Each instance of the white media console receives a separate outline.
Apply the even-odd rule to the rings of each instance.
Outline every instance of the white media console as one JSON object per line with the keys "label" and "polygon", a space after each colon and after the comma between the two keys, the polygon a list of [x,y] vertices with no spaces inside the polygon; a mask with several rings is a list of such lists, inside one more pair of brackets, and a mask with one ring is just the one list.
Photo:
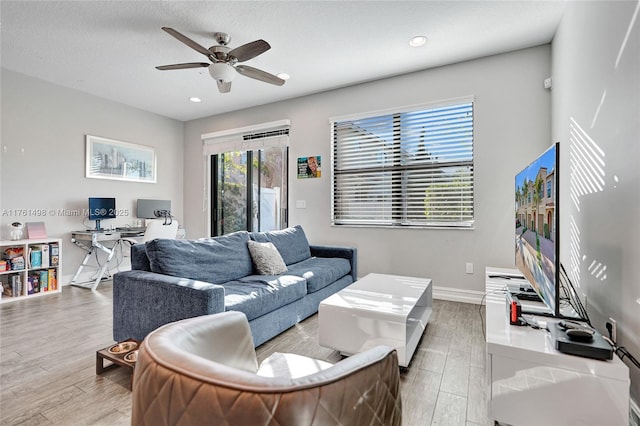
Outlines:
{"label": "white media console", "polygon": [[[507,316],[504,289],[511,280],[500,278],[489,278],[490,275],[518,275],[518,270],[497,268],[486,268],[486,334],[488,402],[488,414],[491,419],[499,422],[521,426],[532,425],[629,425],[629,391],[630,383],[628,367],[616,356],[609,362],[560,353],[546,330],[510,325]],[[547,317],[537,317],[541,326],[547,321],[558,321]]]}

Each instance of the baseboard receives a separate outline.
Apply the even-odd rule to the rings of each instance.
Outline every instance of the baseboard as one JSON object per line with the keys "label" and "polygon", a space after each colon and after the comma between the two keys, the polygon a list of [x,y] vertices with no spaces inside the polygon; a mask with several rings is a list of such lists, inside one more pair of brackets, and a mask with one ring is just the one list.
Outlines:
{"label": "baseboard", "polygon": [[483,298],[485,293],[483,292],[445,287],[433,286],[433,298],[436,299],[452,301],[475,304],[480,304]]}
{"label": "baseboard", "polygon": [[630,398],[630,426],[640,426],[640,408],[633,398]]}

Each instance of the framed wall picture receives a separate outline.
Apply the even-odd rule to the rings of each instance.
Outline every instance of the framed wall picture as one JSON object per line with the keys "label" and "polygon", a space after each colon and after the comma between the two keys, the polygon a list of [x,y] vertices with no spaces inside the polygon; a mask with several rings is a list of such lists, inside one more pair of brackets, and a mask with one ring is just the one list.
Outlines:
{"label": "framed wall picture", "polygon": [[302,157],[297,158],[298,173],[298,179],[315,178],[321,178],[321,156]]}
{"label": "framed wall picture", "polygon": [[156,183],[157,166],[156,150],[152,147],[95,136],[86,135],[86,177],[90,178],[119,180],[152,183]]}

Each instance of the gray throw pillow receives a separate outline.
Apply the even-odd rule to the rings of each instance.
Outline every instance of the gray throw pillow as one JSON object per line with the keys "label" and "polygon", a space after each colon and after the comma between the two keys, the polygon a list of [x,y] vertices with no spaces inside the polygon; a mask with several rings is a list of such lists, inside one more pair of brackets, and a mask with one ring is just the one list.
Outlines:
{"label": "gray throw pillow", "polygon": [[248,248],[255,267],[260,275],[278,275],[287,272],[287,268],[280,254],[272,242],[263,242],[248,241]]}
{"label": "gray throw pillow", "polygon": [[259,242],[272,242],[282,257],[286,265],[290,265],[307,259],[311,257],[310,248],[308,241],[304,232],[300,224],[294,227],[266,232],[257,232],[251,233],[251,240]]}

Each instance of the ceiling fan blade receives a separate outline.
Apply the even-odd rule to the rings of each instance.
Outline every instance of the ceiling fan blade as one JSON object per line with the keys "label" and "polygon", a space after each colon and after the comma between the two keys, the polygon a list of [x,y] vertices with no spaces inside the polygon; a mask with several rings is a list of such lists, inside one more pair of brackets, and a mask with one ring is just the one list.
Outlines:
{"label": "ceiling fan blade", "polygon": [[186,45],[208,57],[213,55],[210,51],[196,42],[187,37],[174,29],[169,27],[162,27],[162,31],[163,30],[172,36]]}
{"label": "ceiling fan blade", "polygon": [[265,52],[272,47],[264,40],[260,39],[243,45],[233,49],[228,54],[228,56],[232,56],[236,58],[239,62],[243,62],[253,58]]}
{"label": "ceiling fan blade", "polygon": [[230,92],[231,86],[231,81],[227,82],[222,80],[216,80],[217,82],[218,88],[221,94],[222,93],[226,93]]}
{"label": "ceiling fan blade", "polygon": [[250,66],[244,65],[238,65],[234,68],[242,75],[275,85],[282,86],[286,81],[274,75]]}
{"label": "ceiling fan blade", "polygon": [[207,67],[211,65],[208,63],[196,62],[191,63],[174,64],[168,65],[158,66],[154,67],[159,70],[168,70],[185,69],[194,68]]}

